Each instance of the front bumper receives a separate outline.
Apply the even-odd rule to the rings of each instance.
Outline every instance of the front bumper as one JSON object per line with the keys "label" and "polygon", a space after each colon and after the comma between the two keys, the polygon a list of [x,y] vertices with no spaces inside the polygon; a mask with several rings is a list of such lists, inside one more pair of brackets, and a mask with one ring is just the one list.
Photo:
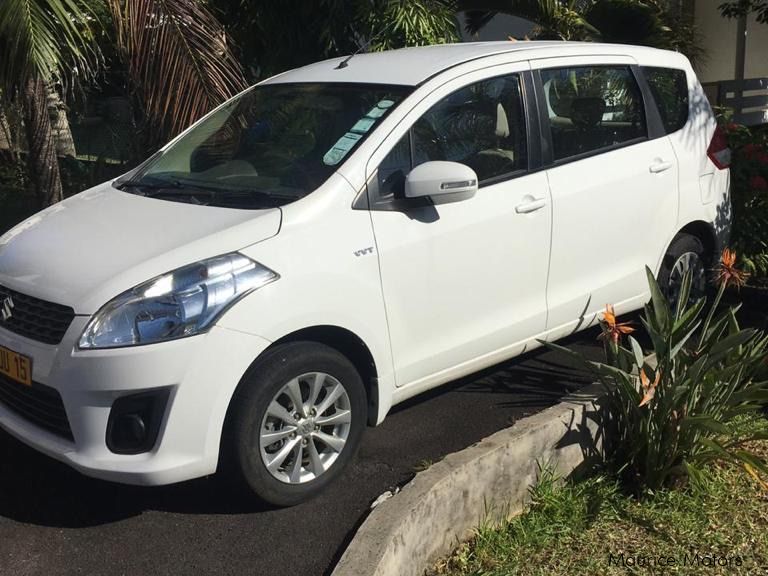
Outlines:
{"label": "front bumper", "polygon": [[[229,402],[240,379],[252,362],[270,344],[266,339],[219,327],[213,327],[208,333],[165,343],[106,350],[77,350],[75,345],[87,322],[87,317],[77,316],[59,346],[50,346],[30,340],[0,328],[0,345],[32,358],[32,380],[60,392],[74,440],[68,440],[36,425],[0,402],[0,427],[30,446],[71,466],[89,476],[130,484],[145,485],[168,484],[210,474],[216,471],[221,433]],[[158,388],[170,389],[170,393],[157,440],[152,451],[133,455],[118,455],[108,450],[106,439],[107,422],[113,402],[117,397]]]}

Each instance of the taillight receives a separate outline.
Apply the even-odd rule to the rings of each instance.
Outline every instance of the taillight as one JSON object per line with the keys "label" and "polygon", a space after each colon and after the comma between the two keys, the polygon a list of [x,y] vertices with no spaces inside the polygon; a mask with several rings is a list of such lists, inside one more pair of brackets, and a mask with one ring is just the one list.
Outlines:
{"label": "taillight", "polygon": [[722,127],[718,125],[713,135],[707,151],[708,156],[718,169],[724,169],[729,168],[731,161],[731,150],[729,146],[726,134]]}

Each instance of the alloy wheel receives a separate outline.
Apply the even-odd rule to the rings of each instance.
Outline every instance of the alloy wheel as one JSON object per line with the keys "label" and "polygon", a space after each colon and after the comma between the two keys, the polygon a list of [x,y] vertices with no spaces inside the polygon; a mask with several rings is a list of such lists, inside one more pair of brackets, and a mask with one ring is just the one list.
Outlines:
{"label": "alloy wheel", "polygon": [[691,288],[688,303],[694,302],[704,296],[706,292],[706,271],[704,263],[700,255],[695,252],[689,251],[680,255],[673,265],[670,274],[667,289],[667,296],[673,309],[677,306],[682,286],[683,279],[686,273],[691,273]]}
{"label": "alloy wheel", "polygon": [[351,428],[351,403],[347,391],[339,380],[328,374],[320,372],[310,372],[292,379],[280,389],[269,404],[259,429],[259,448],[263,464],[273,477],[287,484],[301,484],[317,479],[333,465],[345,447]]}

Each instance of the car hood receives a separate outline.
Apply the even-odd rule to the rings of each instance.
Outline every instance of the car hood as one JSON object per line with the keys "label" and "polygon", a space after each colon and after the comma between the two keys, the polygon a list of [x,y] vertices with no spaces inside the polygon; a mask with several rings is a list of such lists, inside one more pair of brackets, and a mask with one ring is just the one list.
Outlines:
{"label": "car hood", "polygon": [[193,262],[240,249],[276,235],[280,230],[281,209],[247,210],[210,207],[150,198],[119,191],[108,183],[79,194],[38,213],[0,237],[0,285],[38,298],[72,307],[77,314],[93,314],[110,299],[142,282],[169,271]]}

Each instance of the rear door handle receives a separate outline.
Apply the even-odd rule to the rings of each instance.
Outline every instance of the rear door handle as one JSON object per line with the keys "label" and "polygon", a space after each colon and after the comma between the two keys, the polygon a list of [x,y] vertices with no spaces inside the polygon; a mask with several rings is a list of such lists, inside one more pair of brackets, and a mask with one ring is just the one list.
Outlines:
{"label": "rear door handle", "polygon": [[651,173],[660,173],[665,171],[669,169],[673,166],[673,162],[661,161],[657,161],[650,165],[649,169]]}
{"label": "rear door handle", "polygon": [[521,214],[525,214],[533,212],[542,208],[546,205],[546,199],[537,199],[539,200],[534,200],[517,205],[515,208],[516,213]]}

